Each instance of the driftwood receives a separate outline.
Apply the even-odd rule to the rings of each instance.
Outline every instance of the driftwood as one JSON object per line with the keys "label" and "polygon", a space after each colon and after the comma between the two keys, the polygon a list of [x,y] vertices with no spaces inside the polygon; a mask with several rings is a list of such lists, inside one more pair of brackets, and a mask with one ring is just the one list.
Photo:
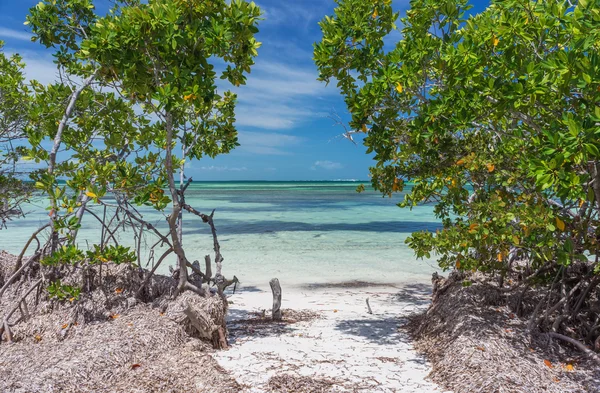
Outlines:
{"label": "driftwood", "polygon": [[269,283],[273,294],[273,298],[272,319],[275,321],[280,321],[282,318],[281,303],[282,297],[282,293],[280,284],[278,278],[273,278]]}
{"label": "driftwood", "polygon": [[213,333],[217,330],[217,326],[213,323],[208,315],[202,310],[187,303],[182,311],[188,318],[193,327],[197,330],[201,338],[208,339],[212,339]]}
{"label": "driftwood", "polygon": [[225,329],[224,327],[214,323],[215,317],[196,305],[185,302],[181,312],[186,316],[190,324],[197,332],[200,338],[204,339],[211,340],[215,349],[225,349],[228,347]]}

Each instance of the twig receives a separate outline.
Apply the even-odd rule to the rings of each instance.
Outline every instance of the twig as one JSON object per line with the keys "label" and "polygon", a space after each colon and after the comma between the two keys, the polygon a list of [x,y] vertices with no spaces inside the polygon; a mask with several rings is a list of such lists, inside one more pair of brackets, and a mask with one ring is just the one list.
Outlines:
{"label": "twig", "polygon": [[136,293],[136,297],[139,298],[143,290],[146,286],[157,269],[165,258],[172,252],[173,252],[173,248],[170,248],[162,255],[144,280],[141,284]]}
{"label": "twig", "polygon": [[45,225],[41,227],[32,234],[32,235],[24,247],[17,259],[15,266],[13,270],[13,274],[17,272],[20,269],[22,261],[23,258],[25,253],[34,239],[37,239],[37,235],[50,226],[50,224],[45,224]]}
{"label": "twig", "polygon": [[38,252],[29,258],[26,263],[21,266],[7,281],[4,286],[0,289],[0,298],[1,298],[3,294],[7,289],[19,276],[31,263],[41,256],[41,251],[38,251]]}
{"label": "twig", "polygon": [[12,336],[9,325],[9,320],[12,315],[16,310],[20,308],[21,304],[31,292],[35,289],[42,283],[42,279],[40,279],[34,283],[21,297],[16,303],[16,304],[6,315],[3,320],[3,325],[0,331],[0,338],[5,331],[9,342],[12,342]]}

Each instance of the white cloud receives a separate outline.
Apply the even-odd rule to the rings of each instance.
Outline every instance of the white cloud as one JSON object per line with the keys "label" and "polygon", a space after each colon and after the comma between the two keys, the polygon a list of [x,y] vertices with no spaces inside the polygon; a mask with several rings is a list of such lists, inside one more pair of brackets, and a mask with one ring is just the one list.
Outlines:
{"label": "white cloud", "polygon": [[248,78],[247,85],[234,89],[238,96],[238,105],[236,109],[237,125],[272,130],[282,130],[295,128],[312,119],[323,116],[322,109],[318,104],[319,99],[339,94],[337,89],[317,81],[317,71],[311,68],[268,61],[259,61]]}
{"label": "white cloud", "polygon": [[342,164],[338,162],[334,162],[326,160],[324,161],[317,161],[311,166],[311,170],[316,170],[320,168],[327,170],[333,170],[342,169],[343,165]]}
{"label": "white cloud", "polygon": [[237,172],[246,171],[249,170],[245,167],[238,167],[218,166],[204,166],[199,169],[206,171],[227,172]]}
{"label": "white cloud", "polygon": [[310,119],[315,113],[308,108],[303,108],[289,104],[271,103],[264,103],[266,104],[257,106],[245,104],[239,104],[236,110],[236,125],[243,127],[252,127],[270,130],[284,130],[294,128],[301,123]]}
{"label": "white cloud", "polygon": [[31,40],[32,34],[24,31],[21,31],[0,27],[0,38],[10,38],[18,40],[29,41]]}
{"label": "white cloud", "polygon": [[308,4],[304,1],[300,2],[292,1],[281,1],[276,4],[263,5],[260,1],[258,4],[263,12],[264,24],[279,25],[290,25],[299,28],[306,29],[324,16],[329,5],[327,2],[320,2]]}
{"label": "white cloud", "polygon": [[57,66],[53,61],[53,57],[47,52],[41,52],[29,50],[18,50],[12,47],[4,47],[7,56],[17,53],[21,56],[25,65],[24,72],[26,79],[30,80],[34,80],[34,79],[43,84],[48,84],[56,81],[59,79]]}
{"label": "white cloud", "polygon": [[299,144],[303,141],[303,139],[295,136],[276,133],[254,132],[243,131],[239,133],[240,147],[236,150],[249,152],[250,153],[264,155],[284,155],[291,154],[286,149],[287,147]]}

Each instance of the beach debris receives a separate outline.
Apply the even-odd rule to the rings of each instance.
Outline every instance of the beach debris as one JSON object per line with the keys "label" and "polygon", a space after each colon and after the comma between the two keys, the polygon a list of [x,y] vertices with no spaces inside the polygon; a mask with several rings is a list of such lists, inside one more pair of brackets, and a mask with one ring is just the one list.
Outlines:
{"label": "beach debris", "polygon": [[369,303],[369,298],[367,298],[366,301],[366,303],[368,310],[367,312],[370,314],[373,314],[372,310]]}
{"label": "beach debris", "polygon": [[305,376],[298,376],[290,374],[277,374],[270,378],[268,384],[269,391],[280,393],[292,393],[327,392],[333,391],[338,382],[332,379],[316,378]]}
{"label": "beach debris", "polygon": [[[528,319],[519,317],[514,310],[519,302],[527,313],[533,313],[537,304],[548,295],[543,288],[537,289],[529,288],[526,296],[522,296],[523,290],[509,292],[485,282],[473,280],[473,285],[465,288],[462,284],[464,277],[452,274],[448,279],[435,277],[438,281],[433,294],[433,304],[425,313],[413,317],[406,326],[414,339],[417,350],[428,355],[433,367],[432,380],[447,389],[456,392],[513,392],[526,390],[531,393],[597,392],[600,381],[600,370],[593,359],[580,349],[558,346],[558,340],[549,340],[551,333],[532,334],[528,327]],[[578,359],[577,367],[573,367],[573,359]]]}

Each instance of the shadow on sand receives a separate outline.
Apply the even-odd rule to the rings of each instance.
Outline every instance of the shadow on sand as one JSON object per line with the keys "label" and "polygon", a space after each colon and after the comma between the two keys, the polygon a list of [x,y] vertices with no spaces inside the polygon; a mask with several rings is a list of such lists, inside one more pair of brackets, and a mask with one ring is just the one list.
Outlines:
{"label": "shadow on sand", "polygon": [[[407,335],[402,332],[400,328],[407,322],[407,319],[402,317],[393,317],[379,318],[373,317],[371,318],[346,320],[342,320],[338,322],[335,328],[343,333],[361,337],[373,343],[380,345],[387,345],[399,342],[407,343],[410,341]],[[396,303],[400,314],[406,305],[413,305],[421,308],[427,305],[431,302],[431,285],[418,283],[403,285],[398,292],[392,296],[394,301]]]}

